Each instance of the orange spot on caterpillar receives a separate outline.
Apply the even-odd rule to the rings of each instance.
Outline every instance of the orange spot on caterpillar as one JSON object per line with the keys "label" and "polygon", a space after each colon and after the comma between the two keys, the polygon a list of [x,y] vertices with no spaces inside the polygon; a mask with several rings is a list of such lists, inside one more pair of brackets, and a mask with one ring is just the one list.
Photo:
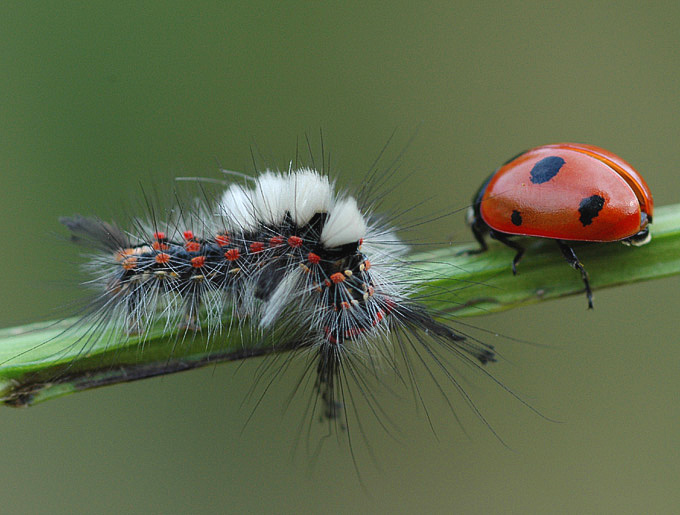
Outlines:
{"label": "orange spot on caterpillar", "polygon": [[135,249],[131,248],[125,248],[127,249],[122,249],[118,251],[114,254],[114,259],[118,262],[122,261],[123,260],[128,256],[135,254]]}
{"label": "orange spot on caterpillar", "polygon": [[289,246],[293,248],[298,248],[302,246],[303,244],[303,239],[297,236],[290,236],[287,241]]}
{"label": "orange spot on caterpillar", "polygon": [[341,273],[338,272],[331,275],[330,278],[331,281],[336,284],[343,282],[345,280],[345,276]]}
{"label": "orange spot on caterpillar", "polygon": [[169,262],[170,260],[170,255],[166,253],[160,253],[155,256],[155,259],[156,263],[160,264],[164,264]]}
{"label": "orange spot on caterpillar", "polygon": [[381,309],[379,309],[376,314],[375,317],[373,324],[374,326],[378,324],[381,320],[382,321],[385,315],[385,312]]}
{"label": "orange spot on caterpillar", "polygon": [[284,240],[281,236],[275,236],[270,239],[269,242],[270,247],[275,247],[283,244]]}
{"label": "orange spot on caterpillar", "polygon": [[163,240],[166,238],[166,234],[163,232],[158,231],[153,233],[153,238],[157,240]]}
{"label": "orange spot on caterpillar", "polygon": [[127,256],[122,262],[122,267],[126,270],[134,270],[137,265],[137,257],[133,256]]}
{"label": "orange spot on caterpillar", "polygon": [[325,335],[328,342],[332,344],[337,344],[337,340],[333,335],[329,327],[327,325],[324,329]]}
{"label": "orange spot on caterpillar", "polygon": [[224,257],[228,260],[231,261],[235,261],[240,258],[240,253],[238,249],[237,248],[233,248],[228,250],[224,253]]}
{"label": "orange spot on caterpillar", "polygon": [[190,252],[196,252],[200,251],[201,247],[201,244],[195,241],[188,241],[185,245],[186,250]]}
{"label": "orange spot on caterpillar", "polygon": [[357,327],[356,328],[352,328],[345,331],[344,335],[346,339],[352,339],[358,336],[367,331],[367,328]]}
{"label": "orange spot on caterpillar", "polygon": [[230,242],[230,238],[228,234],[227,233],[224,233],[216,235],[215,240],[218,245],[222,247],[227,246]]}
{"label": "orange spot on caterpillar", "polygon": [[204,266],[206,260],[205,256],[197,256],[191,259],[191,263],[192,267],[196,268],[200,268]]}
{"label": "orange spot on caterpillar", "polygon": [[265,245],[263,242],[259,242],[255,241],[257,242],[252,242],[249,247],[250,249],[251,253],[255,254],[261,252],[265,249]]}
{"label": "orange spot on caterpillar", "polygon": [[313,264],[317,264],[320,263],[321,259],[321,257],[316,254],[312,252],[310,252],[307,257],[308,261]]}
{"label": "orange spot on caterpillar", "polygon": [[183,236],[185,240],[193,240],[194,238],[194,234],[192,231],[188,230],[183,232]]}
{"label": "orange spot on caterpillar", "polygon": [[159,251],[164,251],[169,249],[169,245],[165,243],[158,241],[154,241],[152,245],[152,249]]}

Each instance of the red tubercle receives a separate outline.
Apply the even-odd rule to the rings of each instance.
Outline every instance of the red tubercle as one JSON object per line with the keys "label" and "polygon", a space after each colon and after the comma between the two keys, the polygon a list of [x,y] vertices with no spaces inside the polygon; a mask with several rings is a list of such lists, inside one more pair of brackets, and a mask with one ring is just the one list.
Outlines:
{"label": "red tubercle", "polygon": [[165,253],[160,253],[155,256],[155,260],[157,264],[165,264],[169,262],[171,257],[169,254]]}
{"label": "red tubercle", "polygon": [[240,253],[239,249],[235,248],[233,248],[228,250],[224,253],[224,257],[229,261],[235,261],[240,258]]}
{"label": "red tubercle", "polygon": [[[342,337],[347,340],[350,340],[357,337],[366,332],[369,328],[359,327],[354,327],[346,330],[342,333]],[[324,329],[325,336],[327,341],[332,344],[339,344],[338,339],[334,335],[334,333],[327,325]]]}
{"label": "red tubercle", "polygon": [[303,239],[297,236],[290,236],[287,241],[288,245],[293,248],[298,248],[302,246],[303,244]]}
{"label": "red tubercle", "polygon": [[388,298],[384,298],[384,308],[377,310],[373,323],[373,327],[377,325],[387,316],[393,311],[397,304],[392,300]]}
{"label": "red tubercle", "polygon": [[310,263],[315,264],[319,264],[321,260],[321,257],[318,255],[312,252],[311,252],[307,255],[307,259]]}
{"label": "red tubercle", "polygon": [[255,241],[257,242],[252,242],[249,247],[251,252],[251,253],[256,254],[261,252],[265,250],[265,245],[263,242]]}
{"label": "red tubercle", "polygon": [[169,249],[169,245],[163,242],[157,240],[152,243],[152,248],[155,250],[160,251],[164,251]]}
{"label": "red tubercle", "polygon": [[114,259],[118,262],[122,261],[128,257],[129,256],[135,254],[135,249],[133,248],[127,248],[117,251],[114,255]]}
{"label": "red tubercle", "polygon": [[185,249],[189,252],[196,252],[200,251],[201,247],[201,244],[195,241],[187,241],[185,245]]}
{"label": "red tubercle", "polygon": [[124,270],[129,270],[127,271],[133,270],[136,268],[137,264],[137,257],[135,256],[129,255],[123,259],[121,264]]}
{"label": "red tubercle", "polygon": [[330,276],[330,280],[335,284],[338,284],[345,281],[345,275],[341,273],[337,272],[338,273],[335,273]]}
{"label": "red tubercle", "polygon": [[367,331],[367,328],[361,327],[355,327],[346,330],[344,335],[346,339],[352,339],[362,334]]}
{"label": "red tubercle", "polygon": [[279,236],[275,236],[270,239],[269,242],[270,247],[276,247],[281,245],[285,242],[284,241],[283,237]]}
{"label": "red tubercle", "polygon": [[324,326],[324,331],[327,341],[332,344],[337,344],[338,342],[336,338],[333,335],[329,327],[327,325],[325,328]]}
{"label": "red tubercle", "polygon": [[215,240],[217,244],[221,247],[223,247],[229,245],[231,241],[229,235],[225,232],[226,233],[219,234],[215,236]]}
{"label": "red tubercle", "polygon": [[206,260],[205,256],[197,256],[191,259],[191,263],[192,267],[196,268],[200,268],[204,266]]}
{"label": "red tubercle", "polygon": [[342,303],[341,301],[341,306],[343,309],[344,310],[349,310],[351,306],[349,302],[343,301]]}

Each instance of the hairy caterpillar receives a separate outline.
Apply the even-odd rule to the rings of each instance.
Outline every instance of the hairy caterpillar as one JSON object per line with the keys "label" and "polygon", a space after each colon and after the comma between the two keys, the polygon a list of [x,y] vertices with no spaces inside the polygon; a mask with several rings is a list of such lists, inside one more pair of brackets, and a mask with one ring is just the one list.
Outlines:
{"label": "hairy caterpillar", "polygon": [[179,330],[183,337],[198,331],[212,339],[225,337],[233,331],[249,332],[262,341],[273,342],[271,351],[286,350],[304,352],[313,359],[314,386],[323,418],[334,421],[343,411],[345,386],[351,379],[363,386],[365,374],[378,374],[384,367],[397,369],[396,360],[413,348],[420,359],[431,357],[481,418],[480,414],[446,366],[445,352],[478,366],[495,360],[492,346],[453,330],[417,300],[421,278],[417,264],[408,261],[407,246],[399,240],[389,223],[371,212],[366,192],[375,186],[369,176],[359,197],[337,191],[329,177],[311,168],[291,168],[285,172],[266,171],[253,178],[241,177],[230,184],[217,200],[199,199],[188,209],[176,207],[162,217],[154,213],[149,220],[135,218],[131,230],[98,219],[76,216],[60,220],[71,230],[73,240],[94,249],[84,265],[91,277],[89,284],[98,291],[86,317],[100,332],[113,327],[119,336],[144,335],[160,324],[168,334]]}

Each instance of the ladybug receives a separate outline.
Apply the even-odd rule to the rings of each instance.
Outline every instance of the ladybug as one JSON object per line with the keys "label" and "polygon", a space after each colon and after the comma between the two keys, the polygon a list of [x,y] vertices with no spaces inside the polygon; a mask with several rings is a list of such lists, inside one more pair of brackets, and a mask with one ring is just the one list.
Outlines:
{"label": "ladybug", "polygon": [[613,153],[593,145],[573,143],[558,143],[533,148],[510,159],[499,168],[484,182],[475,196],[468,214],[468,222],[481,248],[468,253],[480,253],[487,250],[486,234],[517,251],[512,262],[513,275],[525,249],[511,236],[526,236],[553,239],[570,265],[581,273],[589,306],[592,310],[592,294],[587,273],[572,248],[571,242],[607,242],[620,241],[625,244],[639,246],[650,242],[649,225],[652,221],[653,201],[650,189],[640,174],[628,163]]}

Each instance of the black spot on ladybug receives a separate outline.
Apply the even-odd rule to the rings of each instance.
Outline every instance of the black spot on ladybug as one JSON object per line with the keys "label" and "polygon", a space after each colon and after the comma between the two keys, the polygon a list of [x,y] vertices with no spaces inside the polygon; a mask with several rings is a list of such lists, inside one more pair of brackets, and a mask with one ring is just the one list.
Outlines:
{"label": "black spot on ladybug", "polygon": [[584,227],[591,224],[594,218],[597,217],[604,205],[605,200],[602,196],[594,195],[590,197],[584,198],[579,205],[580,221]]}
{"label": "black spot on ladybug", "polygon": [[531,182],[535,184],[541,184],[549,181],[556,176],[565,162],[561,157],[555,156],[549,156],[537,162],[532,169],[530,173],[531,175]]}
{"label": "black spot on ladybug", "polygon": [[522,220],[521,213],[514,209],[511,215],[511,219],[512,223],[516,226],[521,226],[522,224]]}

